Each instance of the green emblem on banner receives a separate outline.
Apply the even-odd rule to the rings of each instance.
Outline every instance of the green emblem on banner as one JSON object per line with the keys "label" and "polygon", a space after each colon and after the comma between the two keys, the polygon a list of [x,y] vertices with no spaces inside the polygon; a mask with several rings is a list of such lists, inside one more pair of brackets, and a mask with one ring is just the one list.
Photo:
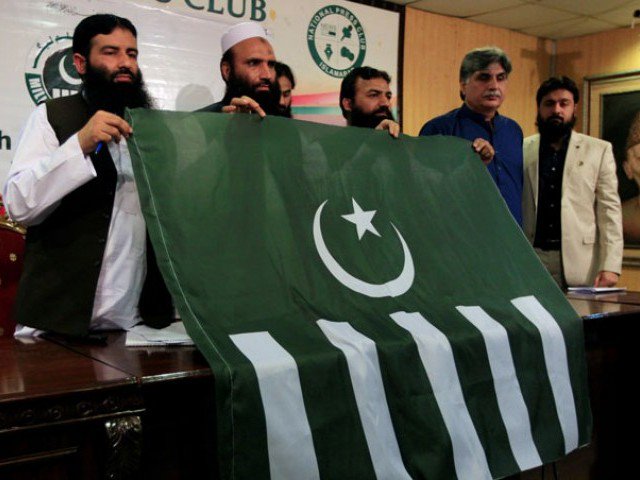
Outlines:
{"label": "green emblem on banner", "polygon": [[68,35],[51,37],[43,44],[39,42],[30,52],[25,73],[25,81],[30,97],[36,105],[44,102],[49,99],[71,95],[77,93],[82,82],[73,64],[73,57],[71,45],[72,37]]}
{"label": "green emblem on banner", "polygon": [[357,17],[350,11],[342,6],[334,5],[329,5],[317,11],[312,17],[307,30],[307,42],[312,58],[321,70],[332,77],[343,78],[353,69],[362,65],[366,52],[366,39],[364,29]]}

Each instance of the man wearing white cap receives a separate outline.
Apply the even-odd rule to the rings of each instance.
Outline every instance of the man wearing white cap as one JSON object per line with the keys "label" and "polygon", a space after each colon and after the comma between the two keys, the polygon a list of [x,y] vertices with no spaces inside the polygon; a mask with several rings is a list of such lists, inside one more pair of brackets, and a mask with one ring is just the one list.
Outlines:
{"label": "man wearing white cap", "polygon": [[279,94],[275,80],[275,65],[276,61],[272,46],[269,42],[264,28],[255,22],[243,22],[230,27],[221,39],[221,48],[223,53],[220,63],[221,74],[227,86],[225,95],[221,101],[203,108],[199,111],[235,113],[233,112],[255,112],[262,116],[269,114],[277,114],[278,110]]}

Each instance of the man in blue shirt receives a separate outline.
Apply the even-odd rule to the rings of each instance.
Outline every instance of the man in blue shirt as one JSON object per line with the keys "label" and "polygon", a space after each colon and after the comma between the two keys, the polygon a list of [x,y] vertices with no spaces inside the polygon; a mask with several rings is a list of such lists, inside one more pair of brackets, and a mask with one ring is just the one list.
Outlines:
{"label": "man in blue shirt", "polygon": [[511,63],[504,51],[496,47],[483,47],[469,52],[463,59],[460,69],[460,95],[464,102],[462,106],[427,122],[420,131],[420,135],[449,135],[464,138],[472,142],[473,147],[487,167],[515,220],[522,225],[523,155],[522,151],[523,135],[521,128],[514,120],[498,114],[498,110],[502,103],[506,93],[509,75],[512,69]]}

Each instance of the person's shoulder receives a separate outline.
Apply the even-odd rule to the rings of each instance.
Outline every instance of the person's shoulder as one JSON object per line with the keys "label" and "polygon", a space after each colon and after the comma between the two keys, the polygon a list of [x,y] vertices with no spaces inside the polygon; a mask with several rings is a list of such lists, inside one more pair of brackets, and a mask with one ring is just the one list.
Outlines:
{"label": "person's shoulder", "polygon": [[42,102],[35,107],[30,113],[23,128],[23,133],[28,129],[35,127],[44,125],[48,123],[47,108],[47,102]]}
{"label": "person's shoulder", "polygon": [[604,149],[608,148],[612,148],[612,144],[608,141],[574,131],[573,130],[571,140],[575,142],[583,143],[592,147]]}
{"label": "person's shoulder", "polygon": [[449,134],[453,127],[454,122],[458,112],[461,109],[457,108],[443,114],[435,117],[426,122],[422,127],[419,135]]}
{"label": "person's shoulder", "polygon": [[455,108],[443,114],[433,118],[430,122],[447,122],[451,121],[456,118],[460,110],[460,108]]}
{"label": "person's shoulder", "polygon": [[88,112],[88,106],[81,93],[78,93],[73,95],[65,96],[47,100],[44,104],[48,121],[53,124],[57,124],[60,118],[66,118],[79,112]]}
{"label": "person's shoulder", "polygon": [[83,104],[84,100],[81,94],[77,93],[72,95],[64,96],[47,100],[45,103],[47,109],[55,109],[59,108],[63,109],[78,104]]}
{"label": "person's shoulder", "polygon": [[522,146],[523,158],[524,163],[527,164],[538,161],[538,154],[540,142],[540,134],[535,134],[524,138]]}
{"label": "person's shoulder", "polygon": [[522,129],[518,123],[513,119],[509,117],[503,115],[499,115],[499,117],[503,123],[503,124],[509,126],[507,127],[512,128],[518,132],[523,137],[523,133]]}

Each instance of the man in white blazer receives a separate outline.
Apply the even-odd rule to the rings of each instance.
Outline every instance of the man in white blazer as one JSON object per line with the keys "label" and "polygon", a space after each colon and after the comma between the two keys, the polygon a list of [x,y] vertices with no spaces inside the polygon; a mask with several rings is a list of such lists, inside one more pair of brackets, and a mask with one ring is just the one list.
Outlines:
{"label": "man in white blazer", "polygon": [[543,263],[560,286],[584,286],[609,287],[617,283],[621,270],[623,244],[621,210],[615,163],[611,143],[573,131],[576,105],[579,99],[579,92],[575,83],[568,77],[552,77],[540,85],[536,97],[538,108],[537,125],[540,133],[524,139],[523,229]]}

